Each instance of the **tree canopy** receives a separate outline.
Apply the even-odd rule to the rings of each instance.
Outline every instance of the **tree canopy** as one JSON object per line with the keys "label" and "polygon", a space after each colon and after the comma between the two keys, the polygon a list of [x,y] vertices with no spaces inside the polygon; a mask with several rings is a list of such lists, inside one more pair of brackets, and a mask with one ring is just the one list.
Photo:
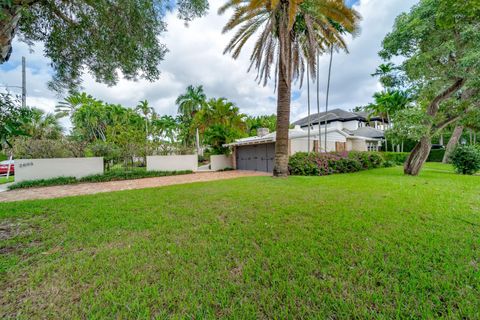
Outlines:
{"label": "tree canopy", "polygon": [[157,79],[159,75],[158,65],[165,55],[167,48],[159,40],[159,35],[167,29],[162,19],[168,10],[177,9],[179,18],[189,21],[204,14],[208,8],[208,2],[204,0],[179,0],[173,6],[159,0],[140,0],[136,1],[126,0],[97,1],[81,0],[70,1],[52,0],[0,0],[0,63],[7,61],[12,53],[12,41],[14,37],[31,44],[38,41],[44,44],[44,54],[51,59],[54,75],[50,87],[57,90],[78,87],[82,74],[86,71],[93,75],[95,80],[111,85],[115,84],[121,75],[128,79],[144,78],[151,81]]}
{"label": "tree canopy", "polygon": [[422,0],[409,11],[397,17],[392,32],[387,35],[383,41],[383,48],[379,55],[388,61],[395,56],[401,56],[405,58],[401,66],[408,80],[415,85],[418,91],[417,104],[424,109],[426,114],[424,124],[426,132],[412,152],[405,166],[405,173],[414,175],[418,174],[431,148],[431,138],[451,123],[458,121],[465,112],[478,105],[480,90],[480,27],[477,20],[480,15],[479,1]]}

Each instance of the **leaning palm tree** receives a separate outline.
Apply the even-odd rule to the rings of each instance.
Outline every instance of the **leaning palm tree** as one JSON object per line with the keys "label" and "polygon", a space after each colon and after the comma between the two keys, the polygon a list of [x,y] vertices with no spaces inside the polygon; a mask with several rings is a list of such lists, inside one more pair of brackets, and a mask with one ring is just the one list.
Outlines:
{"label": "leaning palm tree", "polygon": [[265,86],[270,77],[273,68],[275,73],[275,82],[277,93],[277,119],[274,176],[288,176],[288,131],[290,119],[291,86],[292,81],[303,77],[306,63],[310,66],[311,76],[315,77],[316,55],[324,52],[334,44],[337,48],[346,50],[346,44],[338,25],[348,32],[352,33],[356,31],[359,15],[353,10],[347,7],[343,0],[243,0],[231,0],[218,10],[220,14],[231,8],[235,9],[233,15],[224,28],[224,33],[239,28],[226,48],[224,53],[231,53],[234,58],[238,57],[245,44],[254,34],[259,34],[250,58],[251,62],[249,70],[254,67],[258,73],[258,78]]}

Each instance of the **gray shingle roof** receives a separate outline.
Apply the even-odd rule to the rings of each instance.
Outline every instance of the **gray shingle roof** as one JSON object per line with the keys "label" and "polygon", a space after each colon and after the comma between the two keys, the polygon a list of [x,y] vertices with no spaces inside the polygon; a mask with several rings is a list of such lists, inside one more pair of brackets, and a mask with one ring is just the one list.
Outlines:
{"label": "gray shingle roof", "polygon": [[384,132],[380,130],[370,127],[361,127],[355,130],[349,131],[347,132],[355,136],[359,136],[369,138],[384,138]]}
{"label": "gray shingle roof", "polygon": [[[366,122],[369,117],[368,113],[363,111],[359,112],[352,112],[337,108],[328,111],[328,113],[323,112],[319,113],[312,114],[310,117],[310,124],[317,124],[320,116],[320,122],[323,123],[326,121],[328,122],[339,121],[360,120]],[[306,117],[293,122],[293,125],[308,126],[308,117]],[[370,116],[370,120],[378,120],[380,117]]]}

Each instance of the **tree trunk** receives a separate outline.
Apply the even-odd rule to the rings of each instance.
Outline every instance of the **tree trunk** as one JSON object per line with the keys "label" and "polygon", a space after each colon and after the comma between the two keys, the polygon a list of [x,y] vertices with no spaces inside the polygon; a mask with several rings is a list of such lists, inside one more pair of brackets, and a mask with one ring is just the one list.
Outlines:
{"label": "tree trunk", "polygon": [[417,144],[410,154],[404,166],[404,173],[410,175],[417,176],[428,157],[431,149],[431,138],[428,136],[424,136]]}
{"label": "tree trunk", "polygon": [[463,132],[464,128],[462,125],[457,124],[455,127],[451,137],[446,147],[445,153],[443,158],[442,163],[448,163],[450,159],[451,154],[455,148],[458,143]]}
{"label": "tree trunk", "polygon": [[9,58],[12,51],[12,41],[14,37],[18,24],[20,17],[20,7],[16,6],[12,6],[11,8],[6,8],[0,9],[1,10],[0,14],[4,16],[2,18],[0,21],[0,63],[6,62]]}
{"label": "tree trunk", "polygon": [[[289,154],[288,149],[290,117],[291,87],[291,44],[290,33],[288,30],[288,15],[284,14],[282,17],[279,24],[279,51],[277,99],[277,117],[276,132],[275,155],[275,162],[273,171],[273,175],[277,177],[284,177],[288,176],[288,168]],[[285,13],[287,12],[287,8],[286,4],[283,5]]]}
{"label": "tree trunk", "polygon": [[452,96],[456,92],[465,85],[465,79],[457,79],[454,83],[440,94],[435,97],[427,108],[427,114],[430,118],[427,123],[425,123],[428,133],[422,137],[410,154],[404,165],[404,173],[410,175],[418,175],[423,165],[427,159],[431,149],[431,133],[433,126],[432,120],[437,114],[441,103]]}

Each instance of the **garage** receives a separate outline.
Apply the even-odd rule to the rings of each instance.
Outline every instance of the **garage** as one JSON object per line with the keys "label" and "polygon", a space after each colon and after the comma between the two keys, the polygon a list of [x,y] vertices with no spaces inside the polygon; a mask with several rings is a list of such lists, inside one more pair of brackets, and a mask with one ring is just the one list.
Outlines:
{"label": "garage", "polygon": [[236,163],[237,169],[242,170],[248,170],[269,172],[273,172],[274,161],[275,153],[275,143],[266,143],[264,144],[256,144],[240,146],[236,147]]}

